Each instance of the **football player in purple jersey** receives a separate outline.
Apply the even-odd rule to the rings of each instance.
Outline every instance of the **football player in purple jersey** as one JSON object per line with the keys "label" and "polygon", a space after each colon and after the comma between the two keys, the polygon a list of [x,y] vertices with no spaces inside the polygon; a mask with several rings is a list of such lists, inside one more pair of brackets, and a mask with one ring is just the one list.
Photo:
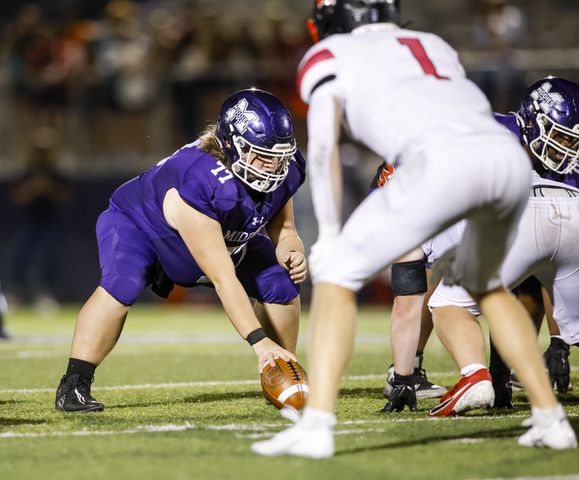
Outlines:
{"label": "football player in purple jersey", "polygon": [[[205,284],[214,287],[231,322],[242,338],[248,341],[257,357],[259,371],[276,357],[295,360],[300,304],[300,285],[306,278],[307,270],[302,243],[295,229],[292,198],[305,179],[305,160],[296,147],[291,115],[276,97],[264,91],[250,89],[235,93],[223,103],[216,125],[210,125],[200,137],[117,189],[112,195],[108,209],[99,216],[96,227],[101,273],[99,286],[80,311],[74,334],[68,368],[57,389],[55,407],[63,411],[101,411],[104,405],[92,397],[90,389],[95,370],[116,344],[129,309],[147,285],[165,298],[175,284],[187,287]],[[255,310],[250,298],[257,300]]]}

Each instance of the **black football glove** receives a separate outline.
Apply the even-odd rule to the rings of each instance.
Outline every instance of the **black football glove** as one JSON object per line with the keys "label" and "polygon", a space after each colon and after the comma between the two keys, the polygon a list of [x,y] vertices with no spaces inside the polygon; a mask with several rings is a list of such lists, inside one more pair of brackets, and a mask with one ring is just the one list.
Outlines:
{"label": "black football glove", "polygon": [[389,400],[380,412],[386,413],[390,413],[394,411],[401,412],[407,405],[410,411],[416,411],[417,407],[417,402],[414,378],[414,375],[403,376],[395,373]]}
{"label": "black football glove", "polygon": [[561,338],[555,337],[551,337],[550,345],[544,354],[544,358],[548,371],[551,382],[556,388],[559,393],[567,393],[569,389],[570,377],[570,367],[568,359],[570,352],[570,346],[564,342]]}

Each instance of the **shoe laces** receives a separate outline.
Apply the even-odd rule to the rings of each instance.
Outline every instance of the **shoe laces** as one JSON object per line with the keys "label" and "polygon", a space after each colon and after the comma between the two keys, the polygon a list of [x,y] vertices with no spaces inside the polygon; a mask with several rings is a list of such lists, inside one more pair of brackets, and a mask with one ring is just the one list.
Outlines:
{"label": "shoe laces", "polygon": [[85,377],[79,376],[78,380],[72,384],[71,383],[71,388],[75,388],[81,393],[91,398],[92,398],[91,393],[91,386],[95,378],[89,379]]}

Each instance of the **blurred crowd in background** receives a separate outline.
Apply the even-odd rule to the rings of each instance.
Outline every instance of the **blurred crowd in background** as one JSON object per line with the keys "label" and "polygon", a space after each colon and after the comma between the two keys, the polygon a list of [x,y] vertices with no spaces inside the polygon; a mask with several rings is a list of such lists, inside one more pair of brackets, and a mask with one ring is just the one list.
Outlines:
{"label": "blurred crowd in background", "polygon": [[[95,287],[99,275],[93,224],[115,187],[194,139],[208,121],[214,120],[222,101],[235,90],[255,86],[271,91],[284,101],[295,116],[298,144],[306,150],[305,108],[293,87],[296,65],[311,43],[304,24],[312,5],[310,0],[48,0],[33,2],[10,1],[0,6],[0,201],[3,207],[0,234],[0,278],[13,303],[34,303],[43,309],[56,307],[61,301],[82,301]],[[488,95],[496,111],[505,112],[516,107],[527,85],[550,73],[579,81],[579,2],[564,0],[403,0],[403,19],[411,22],[409,28],[431,31],[444,37],[458,50],[470,76]],[[347,174],[345,216],[364,195],[376,163],[345,143]],[[296,199],[296,217],[306,245],[312,244],[315,235],[307,185]],[[387,277],[372,284],[363,294],[368,302],[388,299]]]}

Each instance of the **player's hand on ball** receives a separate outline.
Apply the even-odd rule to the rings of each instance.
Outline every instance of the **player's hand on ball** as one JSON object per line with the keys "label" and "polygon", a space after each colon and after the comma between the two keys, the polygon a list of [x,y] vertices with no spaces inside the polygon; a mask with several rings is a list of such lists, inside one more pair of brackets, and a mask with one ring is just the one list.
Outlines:
{"label": "player's hand on ball", "polygon": [[282,257],[282,266],[288,270],[291,279],[294,283],[299,284],[305,281],[307,274],[307,262],[304,254],[295,250],[290,250]]}
{"label": "player's hand on ball", "polygon": [[264,338],[252,346],[254,352],[258,358],[258,372],[261,373],[266,363],[273,367],[275,366],[275,358],[280,358],[286,361],[286,362],[292,360],[297,362],[297,359],[294,354],[284,349],[272,340],[268,338]]}

